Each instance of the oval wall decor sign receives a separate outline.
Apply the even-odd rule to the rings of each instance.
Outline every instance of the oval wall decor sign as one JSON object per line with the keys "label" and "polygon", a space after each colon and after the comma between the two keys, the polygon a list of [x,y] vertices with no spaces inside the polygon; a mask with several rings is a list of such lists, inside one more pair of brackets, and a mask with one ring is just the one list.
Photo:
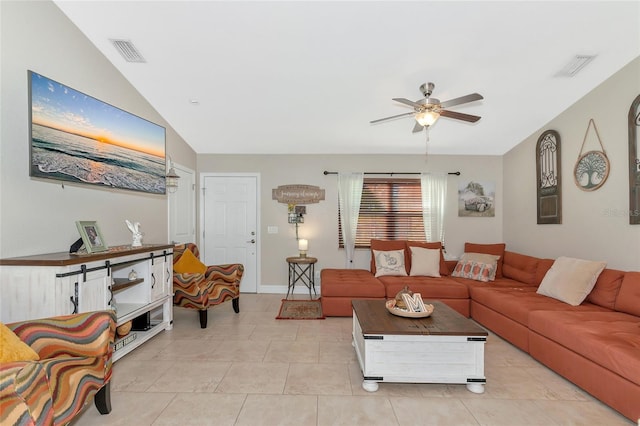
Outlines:
{"label": "oval wall decor sign", "polygon": [[607,157],[605,153],[601,151],[590,151],[580,156],[576,164],[574,170],[574,176],[576,184],[579,188],[585,191],[594,191],[601,187],[605,182],[608,177],[610,165]]}
{"label": "oval wall decor sign", "polygon": [[[592,191],[596,190],[602,186],[608,178],[610,167],[610,163],[607,156],[594,120],[590,119],[585,133],[578,159],[574,168],[574,179],[576,184],[581,190],[588,191]],[[596,134],[599,143],[602,150],[600,151],[595,150],[584,153],[583,152],[587,136],[592,125]]]}
{"label": "oval wall decor sign", "polygon": [[305,185],[282,185],[272,189],[272,199],[281,203],[294,204],[308,204],[317,203],[320,201],[325,199],[325,190],[318,187],[319,186]]}

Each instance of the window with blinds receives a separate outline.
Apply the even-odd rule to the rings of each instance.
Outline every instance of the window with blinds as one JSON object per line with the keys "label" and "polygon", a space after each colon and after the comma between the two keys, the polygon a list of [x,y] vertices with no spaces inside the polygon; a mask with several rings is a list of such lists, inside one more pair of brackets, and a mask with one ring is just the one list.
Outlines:
{"label": "window with blinds", "polygon": [[[364,182],[358,221],[356,240],[356,248],[369,248],[371,239],[394,240],[413,240],[424,241],[425,237],[423,220],[420,179],[365,178]],[[342,230],[339,225],[339,246],[344,247]]]}

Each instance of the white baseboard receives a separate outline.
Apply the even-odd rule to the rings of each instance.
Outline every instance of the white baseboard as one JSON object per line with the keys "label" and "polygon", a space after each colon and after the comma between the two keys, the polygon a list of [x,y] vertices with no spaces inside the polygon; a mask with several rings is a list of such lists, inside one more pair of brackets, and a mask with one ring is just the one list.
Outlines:
{"label": "white baseboard", "polygon": [[[259,285],[257,291],[258,294],[264,293],[267,294],[280,294],[287,295],[288,285]],[[304,294],[309,295],[309,289],[303,284],[301,285],[296,285],[293,294]],[[320,295],[320,285],[316,284],[315,288],[318,298]],[[313,297],[317,296],[311,291]]]}

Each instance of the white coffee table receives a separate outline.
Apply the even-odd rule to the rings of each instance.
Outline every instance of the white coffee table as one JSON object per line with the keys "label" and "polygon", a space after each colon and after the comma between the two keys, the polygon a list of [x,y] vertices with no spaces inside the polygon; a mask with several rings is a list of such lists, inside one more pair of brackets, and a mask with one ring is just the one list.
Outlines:
{"label": "white coffee table", "polygon": [[353,342],[363,376],[363,389],[372,392],[378,391],[378,382],[466,384],[467,389],[474,393],[483,393],[486,380],[484,373],[484,346],[488,335],[487,331],[443,303],[438,301],[424,301],[434,305],[435,309],[430,317],[417,319],[400,317],[387,312],[384,300],[353,300]]}

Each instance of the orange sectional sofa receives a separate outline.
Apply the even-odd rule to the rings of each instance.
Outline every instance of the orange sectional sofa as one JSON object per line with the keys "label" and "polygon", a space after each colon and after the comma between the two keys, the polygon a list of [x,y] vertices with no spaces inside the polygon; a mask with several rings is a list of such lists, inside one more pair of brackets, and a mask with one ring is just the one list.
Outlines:
{"label": "orange sectional sofa", "polygon": [[[457,262],[442,260],[447,270],[441,277],[405,276],[374,276],[375,264],[370,270],[325,269],[321,270],[321,291],[323,311],[326,316],[352,316],[351,300],[365,298],[392,298],[406,285],[414,292],[420,292],[423,298],[440,300],[465,316],[469,317],[511,343],[633,421],[640,419],[640,272],[628,272],[605,268],[600,274],[593,289],[579,306],[574,306],[537,293],[538,287],[555,260],[534,257],[505,250],[504,244],[486,245],[466,243],[465,252],[500,254],[496,279],[487,283],[450,275]],[[396,250],[401,244],[390,246],[382,246],[388,250]],[[403,242],[408,251],[409,243]],[[405,262],[412,260],[406,255]]]}

